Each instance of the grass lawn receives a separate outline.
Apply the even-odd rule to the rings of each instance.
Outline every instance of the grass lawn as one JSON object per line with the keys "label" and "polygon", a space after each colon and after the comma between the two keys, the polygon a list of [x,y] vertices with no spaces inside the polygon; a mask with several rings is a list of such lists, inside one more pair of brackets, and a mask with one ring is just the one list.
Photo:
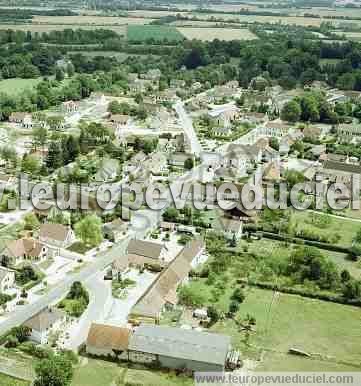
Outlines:
{"label": "grass lawn", "polygon": [[72,386],[100,386],[98,385],[107,386],[114,385],[114,381],[122,377],[124,370],[118,364],[111,362],[106,361],[87,358],[82,358],[80,366],[77,366],[74,372],[74,377],[72,382]]}
{"label": "grass lawn", "polygon": [[[312,215],[309,211],[293,211],[291,219],[297,225],[297,229],[307,228],[316,234],[325,235],[330,235],[339,234],[340,238],[337,244],[347,247],[350,247],[353,239],[357,231],[361,226],[361,225],[353,221],[346,219],[337,218],[333,217],[329,217],[330,223],[323,227],[318,227],[314,225],[309,221]],[[325,216],[325,214],[321,213],[313,212],[315,216]]]}
{"label": "grass lawn", "polygon": [[[256,320],[255,332],[251,333],[248,347],[244,341],[244,333],[239,331],[235,323],[230,320],[222,321],[213,326],[212,330],[232,335],[233,345],[241,350],[247,356],[253,351],[253,358],[259,359],[262,351],[269,352],[260,368],[274,371],[281,370],[324,370],[334,368],[341,364],[346,367],[353,365],[361,369],[361,353],[359,349],[361,342],[360,319],[360,309],[355,307],[341,305],[333,303],[309,299],[294,295],[283,294],[255,288],[248,288],[246,299],[241,305],[237,316],[243,318],[248,314],[252,315]],[[301,359],[286,354],[291,347],[301,349],[315,355],[317,362],[316,366],[314,359]]]}
{"label": "grass lawn", "polygon": [[147,386],[166,386],[170,385],[181,386],[190,386],[194,384],[193,379],[185,377],[176,377],[173,372],[164,372],[142,369],[135,369],[127,368],[125,364],[119,364],[112,362],[98,359],[82,358],[80,365],[76,367],[72,384],[72,386],[125,386],[123,385],[136,386],[140,385]]}
{"label": "grass lawn", "polygon": [[18,95],[24,92],[25,90],[29,89],[29,90],[33,89],[36,85],[42,81],[41,77],[34,79],[26,79],[16,78],[1,80],[0,83],[0,93],[5,93],[11,95]]}
{"label": "grass lawn", "polygon": [[3,386],[30,386],[30,382],[25,381],[10,377],[4,374],[0,373],[0,385]]}
{"label": "grass lawn", "polygon": [[154,25],[148,26],[128,25],[127,30],[127,37],[128,41],[137,41],[139,42],[146,41],[149,39],[153,39],[157,41],[163,41],[165,38],[169,41],[180,41],[184,40],[184,36],[174,27],[166,26],[158,26]]}
{"label": "grass lawn", "polygon": [[89,246],[88,246],[83,243],[79,241],[77,242],[76,242],[69,247],[68,250],[81,254],[84,254],[91,249],[93,248]]}

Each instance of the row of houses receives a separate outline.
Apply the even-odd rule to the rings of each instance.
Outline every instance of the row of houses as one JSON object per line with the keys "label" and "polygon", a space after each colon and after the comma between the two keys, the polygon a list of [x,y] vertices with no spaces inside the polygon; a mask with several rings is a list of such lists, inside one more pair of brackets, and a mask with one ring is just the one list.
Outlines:
{"label": "row of houses", "polygon": [[194,240],[187,244],[175,258],[161,273],[158,278],[132,309],[129,315],[129,319],[135,323],[144,322],[157,324],[161,314],[165,307],[172,307],[176,305],[177,301],[177,296],[176,292],[179,285],[186,283],[188,280],[188,275],[191,268],[197,265],[201,256],[204,252],[204,243],[200,240]]}

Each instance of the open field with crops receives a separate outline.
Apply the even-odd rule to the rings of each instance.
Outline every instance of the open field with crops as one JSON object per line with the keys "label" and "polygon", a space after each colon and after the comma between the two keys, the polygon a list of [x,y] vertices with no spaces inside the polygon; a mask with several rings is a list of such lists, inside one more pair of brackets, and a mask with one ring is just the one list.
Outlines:
{"label": "open field with crops", "polygon": [[87,25],[75,24],[71,25],[65,24],[60,25],[52,24],[1,24],[0,29],[10,29],[23,31],[38,32],[40,33],[54,31],[59,31],[71,28],[74,29],[82,29],[87,30],[102,29],[106,29],[111,30],[119,34],[124,36],[126,32],[126,25],[106,25],[108,26],[100,25]]}
{"label": "open field with crops", "polygon": [[177,27],[178,31],[182,33],[187,39],[197,39],[205,41],[211,41],[215,39],[226,40],[248,40],[257,39],[257,36],[247,29],[213,28],[199,28]]}
{"label": "open field with crops", "polygon": [[130,41],[145,41],[149,39],[153,39],[156,41],[163,41],[165,38],[169,41],[180,41],[184,39],[184,37],[175,27],[163,26],[158,26],[154,25],[150,26],[138,26],[130,25],[127,29],[127,39]]}
{"label": "open field with crops", "polygon": [[34,16],[33,20],[33,24],[65,24],[74,25],[78,24],[91,25],[113,25],[136,24],[146,24],[151,23],[152,19],[139,18],[125,17],[115,17],[93,16]]}

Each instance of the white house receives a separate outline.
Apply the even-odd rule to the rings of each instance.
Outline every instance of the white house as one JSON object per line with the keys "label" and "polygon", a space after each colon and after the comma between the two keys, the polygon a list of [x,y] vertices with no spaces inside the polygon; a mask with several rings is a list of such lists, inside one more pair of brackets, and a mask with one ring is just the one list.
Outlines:
{"label": "white house", "polygon": [[41,225],[39,233],[39,240],[44,243],[48,244],[52,246],[62,248],[66,248],[75,242],[75,236],[74,232],[71,227],[60,224],[47,223]]}
{"label": "white house", "polygon": [[30,339],[35,342],[41,344],[48,344],[49,333],[61,330],[64,325],[66,321],[66,315],[63,311],[53,308],[47,307],[41,311],[37,314],[26,321],[23,325],[29,327],[31,331]]}
{"label": "white house", "polygon": [[4,293],[7,290],[13,287],[13,286],[15,282],[15,273],[14,271],[4,267],[0,267],[0,293]]}

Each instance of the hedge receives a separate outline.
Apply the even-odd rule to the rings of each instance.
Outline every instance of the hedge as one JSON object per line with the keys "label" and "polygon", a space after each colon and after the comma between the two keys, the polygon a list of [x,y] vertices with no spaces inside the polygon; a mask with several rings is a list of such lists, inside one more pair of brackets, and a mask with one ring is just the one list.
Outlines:
{"label": "hedge", "polygon": [[315,299],[332,302],[340,304],[356,306],[361,308],[361,299],[350,300],[345,298],[341,295],[336,295],[314,292],[310,290],[288,287],[273,283],[257,281],[258,280],[252,280],[238,279],[236,283],[242,284],[246,284],[257,287],[263,289],[272,290],[277,291],[282,293],[298,295],[309,298]]}

